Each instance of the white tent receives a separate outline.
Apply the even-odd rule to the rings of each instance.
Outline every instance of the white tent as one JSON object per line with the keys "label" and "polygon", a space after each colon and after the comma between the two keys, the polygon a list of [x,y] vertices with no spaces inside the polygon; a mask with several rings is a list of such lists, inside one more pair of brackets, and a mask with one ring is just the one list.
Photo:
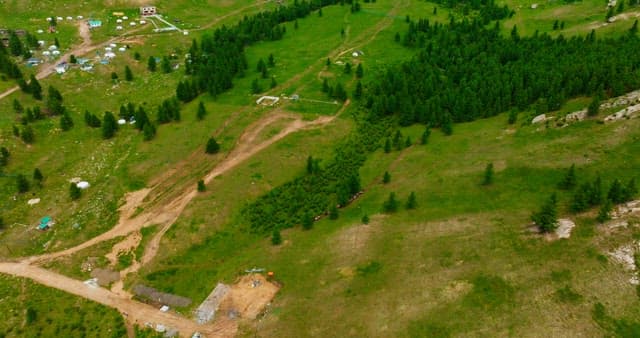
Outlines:
{"label": "white tent", "polygon": [[90,184],[86,181],[81,181],[76,184],[76,186],[80,189],[84,189],[82,190],[89,188],[90,186]]}
{"label": "white tent", "polygon": [[126,124],[126,120],[124,119],[120,119],[116,122],[120,125],[124,125]]}

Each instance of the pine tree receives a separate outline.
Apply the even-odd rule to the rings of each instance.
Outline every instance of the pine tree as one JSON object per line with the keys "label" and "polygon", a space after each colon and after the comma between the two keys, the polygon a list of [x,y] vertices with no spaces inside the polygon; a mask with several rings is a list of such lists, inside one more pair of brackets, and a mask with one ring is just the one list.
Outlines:
{"label": "pine tree", "polygon": [[383,203],[383,211],[386,213],[392,213],[397,211],[398,207],[398,205],[394,191],[393,193],[392,191],[389,195],[388,199]]}
{"label": "pine tree", "polygon": [[508,120],[508,124],[515,124],[517,121],[517,116],[518,114],[516,110],[514,109],[509,112]]}
{"label": "pine tree", "polygon": [[638,187],[637,189],[635,178],[631,178],[623,190],[622,195],[622,197],[624,202],[631,201],[636,196],[638,192]]}
{"label": "pine tree", "polygon": [[345,65],[344,69],[344,73],[347,74],[351,74],[351,65],[348,61]]}
{"label": "pine tree", "polygon": [[369,216],[366,214],[364,215],[363,216],[361,220],[362,223],[366,225],[367,224],[369,224],[370,220]]}
{"label": "pine tree", "polygon": [[26,125],[28,126],[25,126],[20,134],[20,136],[24,143],[31,144],[34,142],[35,137],[34,132],[31,126],[30,125]]}
{"label": "pine tree", "polygon": [[590,206],[594,206],[598,205],[602,202],[603,198],[602,186],[601,177],[598,175],[594,181],[591,185],[589,192],[589,202]]}
{"label": "pine tree", "polygon": [[207,112],[204,103],[201,101],[200,101],[198,106],[197,115],[197,119],[202,121],[207,114]]}
{"label": "pine tree", "polygon": [[271,241],[272,245],[276,246],[281,244],[282,242],[280,231],[276,229],[272,233]]}
{"label": "pine tree", "polygon": [[205,152],[208,154],[214,154],[218,153],[220,149],[220,145],[217,142],[212,136],[207,142]]}
{"label": "pine tree", "polygon": [[606,199],[606,200],[602,205],[600,209],[596,218],[596,219],[599,223],[603,223],[611,219],[610,213],[611,213],[613,205],[612,206],[612,201],[608,199]]}
{"label": "pine tree", "polygon": [[540,231],[544,233],[553,231],[557,226],[557,199],[555,194],[552,194],[546,203],[542,207],[538,212],[532,214],[531,218],[534,223],[539,227]]}
{"label": "pine tree", "polygon": [[407,138],[405,140],[405,145],[404,143],[405,148],[406,148],[410,147],[413,143],[410,137],[411,136],[407,136]]}
{"label": "pine tree", "polygon": [[36,75],[31,74],[30,81],[28,86],[29,88],[29,93],[31,93],[34,99],[39,100],[43,99],[42,98],[42,88],[39,83],[35,76]]}
{"label": "pine tree", "polygon": [[77,57],[76,59],[75,55],[71,54],[69,58],[69,62],[72,64],[77,64]]}
{"label": "pine tree", "polygon": [[133,81],[133,74],[129,66],[127,64],[125,67],[125,80],[128,81]]}
{"label": "pine tree", "polygon": [[421,136],[421,138],[420,143],[423,145],[427,144],[428,142],[429,137],[431,133],[430,127],[428,125],[425,129],[425,130]]}
{"label": "pine tree", "polygon": [[488,163],[485,169],[483,183],[482,181],[482,185],[491,185],[493,182],[494,170],[493,163]]}
{"label": "pine tree", "polygon": [[619,181],[618,179],[615,179],[611,185],[607,195],[607,199],[616,204],[618,204],[624,202],[623,190],[623,186],[622,185]]}
{"label": "pine tree", "polygon": [[271,77],[271,82],[270,86],[272,89],[276,87],[277,85],[277,83],[274,76]]}
{"label": "pine tree", "polygon": [[54,40],[54,45],[59,48],[60,46],[60,45],[59,41],[57,37],[55,37]]}
{"label": "pine tree", "polygon": [[389,183],[391,179],[391,176],[388,171],[385,171],[384,175],[383,176],[383,181],[381,181],[385,184]]}
{"label": "pine tree", "polygon": [[148,122],[144,124],[143,129],[143,137],[144,141],[149,141],[153,139],[155,137],[156,133],[156,128],[153,123],[149,122]]}
{"label": "pine tree", "polygon": [[78,187],[76,183],[70,183],[69,191],[69,195],[72,201],[73,200],[77,200],[81,197],[82,193],[81,189],[79,188]]}
{"label": "pine tree", "polygon": [[329,219],[334,220],[338,219],[339,215],[338,209],[337,208],[335,204],[332,204],[329,209]]}
{"label": "pine tree", "polygon": [[357,78],[359,79],[363,77],[363,68],[361,63],[359,63],[356,69],[356,71],[355,73]]}
{"label": "pine tree", "polygon": [[572,202],[570,206],[571,211],[576,212],[580,212],[586,210],[589,206],[589,198],[590,184],[584,183],[578,188],[574,194]]}
{"label": "pine tree", "polygon": [[356,87],[353,94],[353,98],[355,99],[359,99],[361,98],[363,94],[363,90],[362,85],[360,81],[358,81],[356,85]]}
{"label": "pine tree", "polygon": [[33,180],[40,186],[44,178],[39,168],[35,168],[33,174]]}
{"label": "pine tree", "polygon": [[60,127],[63,131],[67,131],[71,129],[72,128],[74,124],[72,119],[68,112],[64,111],[63,114],[60,119]]}
{"label": "pine tree", "polygon": [[268,58],[268,66],[270,67],[274,67],[275,65],[275,60],[273,54],[270,54]]}
{"label": "pine tree", "polygon": [[322,86],[322,90],[324,93],[328,93],[329,91],[329,87],[328,80],[329,79],[325,78],[324,77]]}
{"label": "pine tree", "polygon": [[113,137],[114,136],[117,129],[117,122],[114,116],[111,112],[107,111],[104,115],[102,125],[102,137],[105,139],[109,139]]}
{"label": "pine tree", "polygon": [[449,136],[452,134],[453,130],[453,122],[449,113],[445,113],[443,118],[442,127],[441,125],[442,130],[445,135]]}
{"label": "pine tree", "polygon": [[389,138],[386,138],[384,145],[384,152],[386,153],[390,153],[391,151],[391,142]]}
{"label": "pine tree", "polygon": [[198,192],[202,192],[206,191],[206,186],[204,182],[204,180],[199,180],[197,183],[197,190]]}
{"label": "pine tree", "polygon": [[19,56],[23,54],[23,50],[24,48],[22,43],[16,33],[13,30],[9,32],[9,50],[13,56]]}
{"label": "pine tree", "polygon": [[149,71],[154,72],[156,71],[157,67],[157,63],[155,57],[151,56],[150,56],[148,60],[147,67]]}
{"label": "pine tree", "polygon": [[163,72],[163,73],[167,74],[172,72],[172,67],[170,61],[168,57],[164,56],[162,59],[161,64],[161,68]]}
{"label": "pine tree", "polygon": [[417,204],[415,192],[412,191],[409,196],[406,205],[406,209],[415,209],[417,206]]}
{"label": "pine tree", "polygon": [[588,107],[588,111],[587,112],[588,116],[597,116],[599,112],[600,104],[600,100],[599,95],[596,95]]}
{"label": "pine tree", "polygon": [[327,58],[325,64],[328,68],[329,67],[331,66],[331,62],[330,58]]}
{"label": "pine tree", "polygon": [[304,230],[309,230],[313,228],[314,219],[312,215],[308,212],[306,212],[303,217],[302,220],[302,226]]}
{"label": "pine tree", "polygon": [[16,114],[20,114],[24,111],[24,107],[21,104],[17,99],[14,99],[13,102],[13,107],[14,111]]}
{"label": "pine tree", "polygon": [[259,81],[258,79],[254,79],[252,82],[251,86],[253,95],[254,94],[258,94],[263,91],[259,83]]}
{"label": "pine tree", "polygon": [[565,190],[569,190],[573,189],[576,185],[577,184],[577,180],[575,172],[575,164],[572,164],[570,168],[568,170],[561,182],[559,182],[558,187],[561,189]]}
{"label": "pine tree", "polygon": [[25,193],[29,191],[30,187],[30,185],[26,177],[22,174],[18,174],[16,177],[16,185],[18,193]]}

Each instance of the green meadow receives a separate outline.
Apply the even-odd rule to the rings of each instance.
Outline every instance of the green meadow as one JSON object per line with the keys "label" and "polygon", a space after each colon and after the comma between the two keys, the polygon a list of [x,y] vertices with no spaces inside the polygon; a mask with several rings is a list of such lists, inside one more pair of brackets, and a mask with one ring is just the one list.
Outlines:
{"label": "green meadow", "polygon": [[[239,336],[318,337],[579,336],[631,336],[638,331],[640,311],[638,289],[628,281],[633,276],[607,254],[640,238],[637,215],[628,219],[629,226],[613,228],[595,221],[596,209],[574,215],[569,208],[574,193],[556,188],[568,168],[575,163],[580,184],[600,176],[606,188],[614,181],[640,180],[640,120],[636,118],[604,124],[602,115],[561,128],[531,125],[532,111],[519,112],[516,124],[507,124],[507,114],[455,125],[451,137],[434,128],[426,144],[419,144],[425,126],[416,125],[398,129],[409,145],[386,153],[381,148],[370,154],[359,172],[364,194],[340,210],[336,220],[323,217],[308,231],[299,226],[282,231],[283,243],[274,247],[268,234],[255,234],[241,212],[244,207],[275,188],[305,173],[308,155],[320,160],[320,167],[330,162],[341,142],[354,131],[359,102],[353,100],[330,124],[291,133],[213,180],[190,203],[162,239],[159,254],[138,272],[127,277],[125,287],[140,283],[194,300],[191,308],[175,309],[187,317],[220,281],[232,284],[246,269],[261,267],[274,272],[281,289],[259,321],[241,321]],[[336,114],[342,106],[322,91],[323,80],[346,87],[349,97],[356,86],[355,67],[360,63],[364,70],[363,85],[391,65],[410,59],[416,53],[393,40],[407,29],[406,17],[448,23],[449,17],[462,18],[461,12],[421,0],[363,2],[361,12],[351,13],[348,6],[331,5],[298,21],[284,23],[287,32],[281,40],[259,42],[246,47],[248,67],[243,77],[234,78],[232,90],[214,97],[204,94],[181,107],[181,121],[158,126],[157,136],[148,143],[132,125],[121,125],[114,138],[103,141],[99,130],[84,125],[84,113],[118,112],[127,102],[144,107],[152,121],[161,102],[174,94],[177,83],[184,79],[184,58],[193,40],[215,27],[234,24],[245,16],[277,5],[247,1],[156,1],[156,5],[190,35],[178,33],[152,34],[148,29],[130,35],[129,49],[104,66],[96,62],[93,73],[74,68],[62,75],[54,74],[40,82],[44,91],[51,85],[60,90],[75,127],[62,132],[58,117],[32,122],[36,140],[29,146],[13,135],[13,128],[23,129],[11,104],[17,98],[26,108],[45,104],[20,91],[0,100],[0,144],[11,152],[9,164],[0,178],[0,212],[5,224],[0,236],[0,257],[7,259],[57,251],[81,243],[113,227],[125,193],[160,183],[160,189],[138,209],[166,202],[201,179],[236,148],[243,134],[272,114],[290,114],[264,127],[255,140],[260,143],[280,133],[296,116],[306,121]],[[27,281],[2,275],[0,279],[0,310],[9,315],[0,326],[0,336],[80,336],[94,332],[113,337],[126,335],[122,318],[116,311]],[[598,36],[618,36],[632,27],[633,17],[602,26],[606,9],[603,1],[585,0],[571,4],[544,0],[533,10],[530,3],[504,1],[516,14],[501,23],[506,35],[515,24],[521,35],[540,33],[576,35],[596,29]],[[57,6],[55,1],[10,1],[0,9],[1,24],[33,31],[42,27],[51,12],[103,17],[109,22],[92,36],[98,43],[114,36],[113,11],[136,12],[136,7],[124,1],[93,1]],[[576,223],[570,238],[557,240],[537,234],[529,218],[553,192],[558,195],[559,215]],[[90,277],[80,267],[87,257],[99,257],[98,266],[107,267],[105,255],[117,240],[110,240],[44,266],[80,280]],[[167,74],[147,70],[147,59],[172,55],[178,68]],[[300,95],[300,99],[265,108],[254,103],[261,95]],[[60,42],[66,48],[81,41],[73,24],[60,22]],[[559,111],[550,113],[557,118],[590,105],[591,97],[571,98]],[[69,198],[69,180],[78,177],[92,184],[77,201]],[[16,194],[15,176],[23,173],[32,184],[28,193]],[[203,146],[212,135],[222,145],[220,154],[206,155]],[[45,233],[34,228],[42,216],[52,216],[57,224]],[[259,59],[266,61],[272,54],[275,62],[264,79],[257,70]],[[394,213],[383,212],[383,203],[394,192],[400,208]],[[134,253],[139,258],[157,227],[144,228],[142,244]],[[481,185],[486,165],[492,162],[495,172],[492,185]],[[45,177],[41,186],[31,179],[36,167]],[[200,101],[208,112],[202,121],[195,117]],[[416,209],[405,208],[412,191],[417,197]],[[124,66],[131,67],[134,81],[125,81]],[[555,19],[566,23],[563,30],[552,30]],[[257,79],[262,91],[252,94],[252,82]],[[0,81],[0,91],[12,86],[9,81]],[[354,66],[351,74],[344,73],[345,62]],[[40,197],[40,203],[30,206],[28,200]],[[382,182],[385,171],[392,177],[388,183]],[[622,13],[635,14],[638,8],[628,8]],[[124,257],[117,268],[130,264]]]}

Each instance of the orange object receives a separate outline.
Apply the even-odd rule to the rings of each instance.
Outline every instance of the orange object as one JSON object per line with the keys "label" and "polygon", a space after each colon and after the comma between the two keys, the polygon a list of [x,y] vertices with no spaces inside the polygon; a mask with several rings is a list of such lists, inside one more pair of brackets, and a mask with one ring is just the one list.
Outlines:
{"label": "orange object", "polygon": [[271,271],[270,271],[266,274],[270,277],[273,277],[274,275],[275,274]]}

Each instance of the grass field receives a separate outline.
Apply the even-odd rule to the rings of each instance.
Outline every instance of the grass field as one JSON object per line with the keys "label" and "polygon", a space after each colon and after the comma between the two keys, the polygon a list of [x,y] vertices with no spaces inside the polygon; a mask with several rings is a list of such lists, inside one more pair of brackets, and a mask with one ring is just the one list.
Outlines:
{"label": "grass field", "polygon": [[[575,162],[581,183],[601,175],[606,187],[615,179],[640,179],[640,119],[604,124],[589,119],[558,130],[529,125],[531,111],[520,112],[517,124],[507,125],[507,115],[456,125],[452,137],[434,130],[427,145],[418,145],[423,125],[400,129],[414,144],[406,149],[370,154],[360,173],[364,194],[343,210],[337,220],[322,219],[306,232],[297,227],[282,232],[284,243],[274,247],[267,236],[253,234],[239,211],[258,197],[304,173],[308,155],[329,163],[335,148],[353,129],[356,101],[328,126],[290,134],[207,184],[207,191],[197,194],[162,240],[158,257],[124,282],[127,287],[138,282],[192,299],[195,308],[221,280],[231,284],[246,268],[265,267],[283,287],[260,322],[242,322],[240,336],[372,336],[395,337],[449,336],[619,336],[622,318],[632,323],[640,316],[636,288],[628,282],[630,274],[605,254],[640,237],[636,218],[629,227],[610,229],[594,222],[595,210],[576,216],[569,213],[570,193],[555,188],[566,169]],[[0,257],[7,258],[56,251],[85,241],[113,227],[124,193],[159,183],[159,194],[149,197],[142,207],[166,201],[204,176],[233,150],[245,130],[269,114],[294,113],[306,120],[336,113],[340,106],[321,91],[323,79],[344,85],[350,94],[357,80],[338,62],[364,65],[364,83],[387,66],[410,58],[414,52],[394,42],[395,35],[406,30],[405,16],[445,22],[462,14],[435,5],[414,0],[364,3],[359,13],[351,13],[348,6],[330,6],[294,23],[284,23],[287,32],[282,40],[256,43],[246,49],[249,68],[243,78],[234,79],[233,90],[213,98],[206,94],[182,107],[180,122],[159,126],[156,138],[147,143],[132,126],[122,126],[114,139],[103,141],[98,130],[83,125],[84,110],[100,115],[130,102],[144,106],[153,120],[160,101],[174,94],[177,83],[185,77],[181,68],[169,74],[147,71],[147,58],[176,54],[180,63],[192,40],[204,32],[197,27],[235,23],[246,14],[276,6],[270,2],[209,0],[196,2],[156,1],[157,7],[192,33],[143,34],[132,38],[131,49],[89,74],[75,69],[61,76],[55,74],[40,82],[45,90],[50,84],[59,89],[76,126],[62,133],[58,117],[35,122],[36,142],[28,146],[12,135],[12,127],[19,124],[11,106],[15,97],[26,107],[43,104],[20,92],[0,100],[0,142],[11,151],[10,163],[0,181],[0,212],[8,226],[0,235]],[[11,315],[0,326],[7,336],[77,336],[93,331],[110,336],[123,333],[122,318],[114,311],[23,280],[0,276],[0,310]],[[585,0],[572,4],[540,2],[538,8],[508,0],[516,15],[502,23],[506,33],[516,24],[522,36],[540,32],[571,35],[597,29],[599,36],[620,34],[633,25],[633,17],[601,27],[606,11],[601,1]],[[530,215],[554,192],[558,193],[561,214],[578,223],[570,239],[551,241],[531,232]],[[56,7],[55,1],[12,2],[0,9],[6,25],[36,30]],[[45,266],[80,280],[90,276],[79,268],[88,256],[103,256],[117,240],[111,240]],[[125,1],[91,1],[63,7],[71,15],[110,17],[113,11],[135,11],[135,6]],[[257,107],[250,86],[258,78],[264,95],[299,94],[302,100],[273,108]],[[15,174],[25,174],[30,180],[35,167],[44,173],[44,183],[25,194],[15,194]],[[69,180],[77,176],[92,183],[78,202],[69,200]],[[263,128],[256,141],[264,141],[279,133],[294,117],[288,117]],[[60,42],[65,46],[80,42],[72,24],[60,23]],[[570,99],[556,114],[560,115],[587,107],[590,97]],[[401,203],[398,213],[383,214],[382,203],[394,191]],[[255,69],[259,59],[266,60],[272,53],[276,63],[265,80]],[[57,223],[51,231],[41,232],[32,229],[44,215],[53,216]],[[204,155],[204,143],[213,135],[221,145],[221,155]],[[496,171],[492,186],[481,185],[486,164],[493,163]],[[95,42],[113,37],[113,21],[95,33]],[[157,227],[143,229],[143,243],[134,253],[139,258]],[[596,303],[604,304],[611,326],[592,312]],[[406,211],[404,205],[411,191],[416,193],[418,208]],[[209,112],[202,122],[194,117],[200,101]],[[124,66],[133,68],[134,81],[124,81]],[[554,20],[565,21],[565,30],[552,31]],[[36,206],[26,205],[29,198],[42,198]],[[392,176],[388,184],[381,183],[385,170]],[[363,50],[364,56],[351,57],[352,50]],[[118,82],[111,79],[112,71],[120,75]],[[0,90],[10,87],[8,82],[0,82]],[[188,316],[192,308],[176,310]],[[271,75],[278,85],[270,90]],[[630,16],[638,9],[626,8]],[[361,223],[366,214],[371,223]],[[142,61],[132,58],[137,51]]]}
{"label": "grass field", "polygon": [[0,278],[0,294],[2,298],[0,305],[0,310],[3,314],[0,324],[0,334],[4,337],[41,337],[50,336],[81,337],[89,335],[95,337],[121,337],[126,336],[126,330],[122,316],[116,311],[90,301],[69,295],[64,292],[41,286],[25,279],[14,278],[3,275]]}

